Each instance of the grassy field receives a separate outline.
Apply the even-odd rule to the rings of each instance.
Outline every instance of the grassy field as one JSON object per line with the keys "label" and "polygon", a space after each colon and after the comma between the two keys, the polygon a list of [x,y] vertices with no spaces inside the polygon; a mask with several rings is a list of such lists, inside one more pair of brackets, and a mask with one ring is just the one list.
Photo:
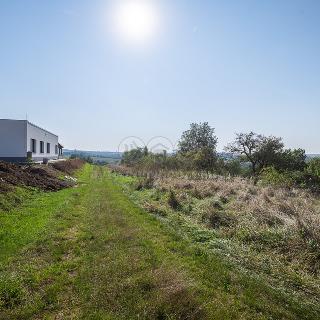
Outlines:
{"label": "grassy field", "polygon": [[79,184],[76,188],[65,189],[54,193],[27,193],[25,201],[15,209],[0,212],[0,319],[320,319],[320,306],[312,299],[302,298],[293,291],[272,285],[266,278],[241,267],[231,259],[215,250],[204,240],[208,239],[208,231],[200,228],[191,221],[187,223],[178,213],[170,218],[151,214],[137,206],[128,195],[127,185],[130,179],[110,173],[106,168],[86,165],[78,174]]}

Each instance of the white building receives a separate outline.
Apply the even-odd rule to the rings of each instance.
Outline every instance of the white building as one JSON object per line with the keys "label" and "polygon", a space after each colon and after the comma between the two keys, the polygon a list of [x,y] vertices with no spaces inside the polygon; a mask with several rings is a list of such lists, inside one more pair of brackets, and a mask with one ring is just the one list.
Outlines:
{"label": "white building", "polygon": [[0,160],[15,162],[25,162],[28,158],[37,161],[41,161],[44,159],[58,159],[61,154],[62,156],[62,147],[59,143],[58,136],[33,124],[26,120],[18,120],[0,119]]}

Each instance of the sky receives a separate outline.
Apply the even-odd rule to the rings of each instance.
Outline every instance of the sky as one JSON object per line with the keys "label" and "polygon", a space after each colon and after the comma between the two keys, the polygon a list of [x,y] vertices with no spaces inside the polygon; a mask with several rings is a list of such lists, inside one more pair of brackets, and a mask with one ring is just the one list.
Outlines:
{"label": "sky", "polygon": [[147,2],[148,12],[139,16],[124,3],[124,13],[120,14],[119,4],[123,0],[0,0],[0,118],[26,119],[59,135],[61,143],[67,148],[75,149],[116,151],[122,140],[129,136],[136,136],[145,142],[160,135],[175,143],[192,122],[209,122],[219,139],[218,151],[233,139],[236,132],[254,132],[282,137],[287,148],[303,148],[309,153],[320,153],[320,0],[241,0],[130,0]]}

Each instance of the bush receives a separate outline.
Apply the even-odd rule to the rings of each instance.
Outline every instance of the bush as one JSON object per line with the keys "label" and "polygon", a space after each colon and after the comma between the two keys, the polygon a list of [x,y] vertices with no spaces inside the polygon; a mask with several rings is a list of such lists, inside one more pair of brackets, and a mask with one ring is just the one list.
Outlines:
{"label": "bush", "polygon": [[315,158],[311,160],[308,163],[305,171],[306,173],[314,178],[314,180],[316,180],[320,181],[320,158]]}
{"label": "bush", "polygon": [[147,189],[151,189],[153,186],[154,182],[154,178],[150,176],[146,178],[143,178],[139,179],[139,180],[136,186],[135,185],[135,190],[140,191],[138,190]]}
{"label": "bush", "polygon": [[168,198],[168,203],[171,208],[175,210],[179,209],[180,208],[180,204],[177,198],[176,197],[175,193],[171,190],[170,190]]}
{"label": "bush", "polygon": [[260,181],[264,184],[269,185],[269,184],[281,187],[292,187],[295,183],[295,182],[292,176],[287,172],[281,172],[277,171],[274,167],[267,167],[262,170],[260,176]]}
{"label": "bush", "polygon": [[221,211],[214,211],[210,213],[208,217],[209,223],[209,225],[213,228],[217,229],[221,227],[229,227],[233,224],[235,219],[231,216],[226,213],[227,212]]}
{"label": "bush", "polygon": [[238,176],[243,175],[244,171],[242,167],[241,162],[239,159],[230,159],[232,160],[227,160],[222,162],[222,169],[221,171],[225,174],[227,174],[233,176]]}
{"label": "bush", "polygon": [[305,170],[304,173],[305,186],[307,187],[314,192],[320,193],[320,158],[316,158],[309,161]]}
{"label": "bush", "polygon": [[278,154],[278,159],[274,164],[277,170],[292,171],[304,171],[304,170],[306,166],[306,157],[305,150],[301,149],[296,149],[292,150],[290,149],[286,149]]}
{"label": "bush", "polygon": [[129,151],[125,151],[122,156],[121,164],[124,164],[130,166],[137,164],[140,161],[145,157],[148,155],[148,150],[145,146],[145,148],[139,148],[133,149]]}

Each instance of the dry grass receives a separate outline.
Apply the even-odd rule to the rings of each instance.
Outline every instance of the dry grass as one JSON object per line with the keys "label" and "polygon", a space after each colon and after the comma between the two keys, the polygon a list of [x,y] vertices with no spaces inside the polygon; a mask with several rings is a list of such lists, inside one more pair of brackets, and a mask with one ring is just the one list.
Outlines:
{"label": "dry grass", "polygon": [[[126,175],[136,175],[148,177],[149,186],[152,179],[153,188],[170,195],[173,191],[178,203],[182,204],[181,211],[189,215],[198,222],[216,230],[220,236],[236,240],[253,247],[260,251],[271,251],[284,257],[288,261],[296,264],[316,275],[320,270],[320,199],[308,191],[292,188],[288,189],[256,184],[253,180],[239,177],[226,177],[201,173],[190,172],[186,174],[182,172],[169,172],[145,173],[133,168],[119,167],[112,167],[113,170]],[[152,211],[157,213],[157,205],[151,203]]]}
{"label": "dry grass", "polygon": [[81,159],[71,159],[69,160],[56,162],[52,164],[52,167],[55,169],[65,173],[71,175],[77,170],[81,168],[85,163],[85,161]]}

